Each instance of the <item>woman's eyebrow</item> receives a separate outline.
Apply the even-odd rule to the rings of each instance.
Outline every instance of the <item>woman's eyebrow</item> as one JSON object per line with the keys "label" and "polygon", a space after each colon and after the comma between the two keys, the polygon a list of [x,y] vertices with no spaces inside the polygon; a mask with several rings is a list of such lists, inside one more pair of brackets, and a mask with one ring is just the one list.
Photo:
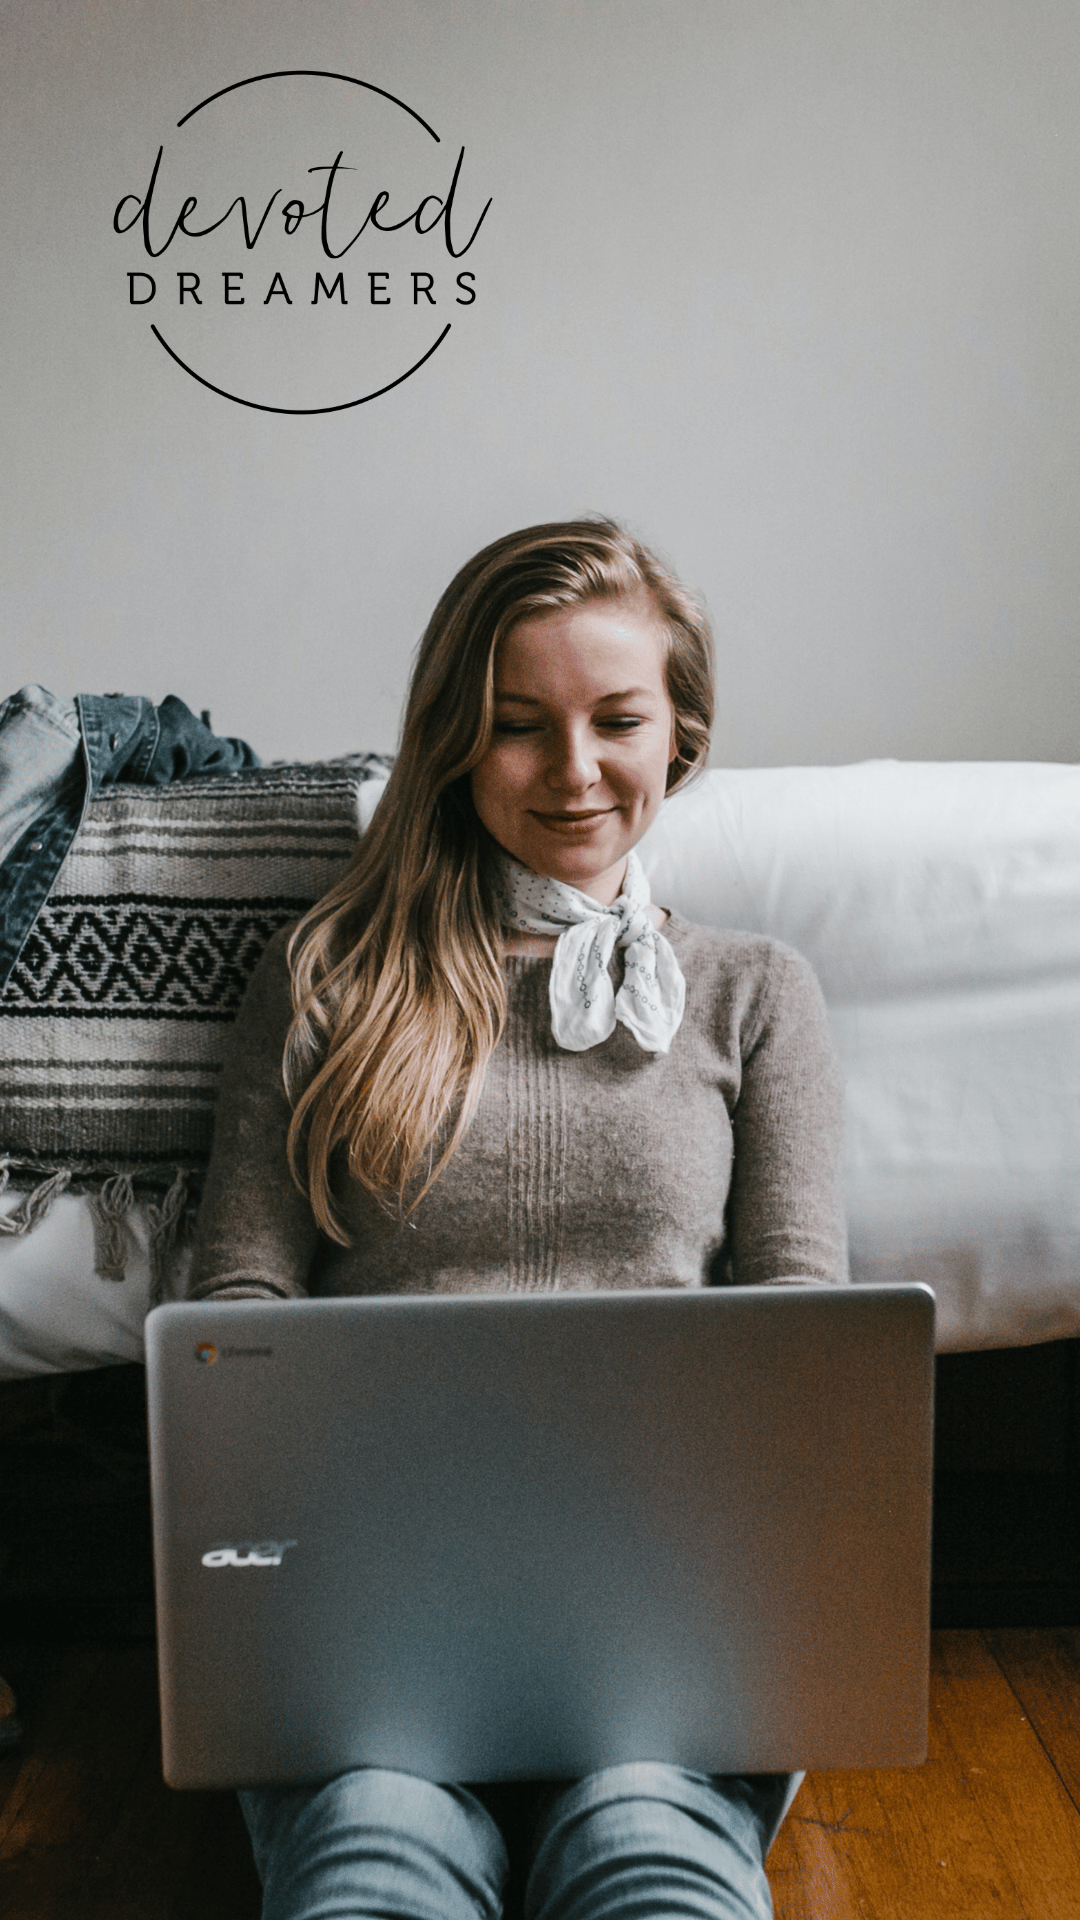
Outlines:
{"label": "woman's eyebrow", "polygon": [[[610,702],[622,702],[634,700],[647,700],[655,697],[654,690],[643,687],[632,687],[628,689],[615,691],[600,696],[594,704],[601,705]],[[501,702],[512,702],[523,705],[538,707],[544,704],[539,698],[528,694],[494,688],[494,700]]]}
{"label": "woman's eyebrow", "polygon": [[601,697],[597,704],[603,704],[608,701],[637,701],[655,698],[654,690],[644,687],[632,687],[627,689],[606,694]]}

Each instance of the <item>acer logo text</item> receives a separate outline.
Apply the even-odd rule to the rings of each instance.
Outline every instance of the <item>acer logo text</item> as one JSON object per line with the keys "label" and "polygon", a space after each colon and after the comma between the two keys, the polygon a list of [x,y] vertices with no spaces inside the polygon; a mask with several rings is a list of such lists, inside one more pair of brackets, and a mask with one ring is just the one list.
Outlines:
{"label": "acer logo text", "polygon": [[245,1544],[238,1546],[225,1545],[208,1550],[201,1557],[201,1565],[211,1569],[280,1566],[287,1548],[297,1545],[295,1539],[281,1542],[269,1541],[252,1546]]}

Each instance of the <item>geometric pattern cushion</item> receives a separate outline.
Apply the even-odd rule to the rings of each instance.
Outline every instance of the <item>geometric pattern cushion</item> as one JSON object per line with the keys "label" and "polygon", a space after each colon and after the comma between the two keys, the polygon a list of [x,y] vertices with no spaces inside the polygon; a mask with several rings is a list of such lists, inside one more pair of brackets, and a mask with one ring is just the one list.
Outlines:
{"label": "geometric pattern cushion", "polygon": [[76,1188],[94,1189],[118,1174],[151,1191],[169,1188],[182,1169],[197,1183],[208,1156],[224,1042],[257,959],[277,929],[294,920],[336,880],[357,845],[369,781],[385,778],[388,763],[382,756],[362,755],[338,762],[276,766],[159,786],[112,784],[97,794],[0,998],[0,1163],[21,1188],[61,1171]]}

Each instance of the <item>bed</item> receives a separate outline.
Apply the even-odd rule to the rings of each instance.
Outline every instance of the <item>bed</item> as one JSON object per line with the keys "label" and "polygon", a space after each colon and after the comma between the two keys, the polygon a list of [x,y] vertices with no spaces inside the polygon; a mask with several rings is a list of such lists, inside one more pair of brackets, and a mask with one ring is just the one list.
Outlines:
{"label": "bed", "polygon": [[[846,1187],[853,1279],[873,1283],[915,1276],[936,1287],[939,1351],[953,1353],[1056,1341],[1080,1333],[1080,768],[1064,765],[872,762],[833,768],[712,770],[667,803],[641,849],[656,900],[706,924],[752,929],[785,940],[808,956],[820,978],[847,1080]],[[182,1292],[199,1173],[208,1150],[222,1043],[260,944],[331,882],[370,818],[382,787],[376,762],[271,769],[153,789],[108,788],[94,801],[45,907],[38,947],[0,995],[0,1298],[0,1380],[139,1360],[147,1305]],[[125,913],[127,927],[110,989],[106,929]],[[58,966],[59,927],[74,952],[80,926],[90,964]],[[171,939],[197,985],[186,1000],[168,966]],[[155,929],[140,948],[132,928],[141,910]]]}

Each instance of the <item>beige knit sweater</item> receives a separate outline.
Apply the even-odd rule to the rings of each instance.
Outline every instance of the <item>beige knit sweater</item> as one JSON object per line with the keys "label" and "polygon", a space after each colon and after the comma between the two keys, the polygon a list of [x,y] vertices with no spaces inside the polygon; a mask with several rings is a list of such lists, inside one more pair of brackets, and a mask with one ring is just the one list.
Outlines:
{"label": "beige knit sweater", "polygon": [[817,981],[801,956],[769,939],[703,929],[672,915],[665,927],[687,981],[686,1013],[668,1055],[646,1054],[620,1023],[607,1041],[584,1053],[563,1052],[551,1038],[547,960],[512,956],[507,962],[510,1013],[471,1126],[446,1170],[404,1224],[349,1178],[338,1182],[338,1195],[352,1244],[342,1249],[321,1236],[287,1169],[284,1146],[290,1110],[280,1081],[283,1045],[290,1012],[284,933],[272,942],[252,979],[235,1031],[217,1110],[214,1149],[200,1216],[190,1284],[192,1297],[613,1288],[767,1282],[799,1277],[830,1283],[848,1278],[840,1189],[842,1088]]}

